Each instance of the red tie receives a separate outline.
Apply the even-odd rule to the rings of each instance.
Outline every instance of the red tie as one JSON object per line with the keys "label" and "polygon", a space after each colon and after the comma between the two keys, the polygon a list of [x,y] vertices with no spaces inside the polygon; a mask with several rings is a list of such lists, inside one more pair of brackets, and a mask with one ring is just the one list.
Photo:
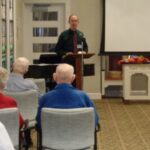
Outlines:
{"label": "red tie", "polygon": [[77,52],[77,33],[78,32],[74,31],[73,39],[74,51],[75,52]]}

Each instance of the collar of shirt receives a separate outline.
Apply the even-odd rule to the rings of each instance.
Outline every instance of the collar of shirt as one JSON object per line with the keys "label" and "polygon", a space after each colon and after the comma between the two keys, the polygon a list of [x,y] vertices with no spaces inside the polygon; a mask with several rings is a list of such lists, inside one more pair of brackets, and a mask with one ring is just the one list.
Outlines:
{"label": "collar of shirt", "polygon": [[19,78],[23,78],[23,75],[16,73],[11,73],[10,76]]}
{"label": "collar of shirt", "polygon": [[75,31],[77,34],[77,30],[73,31],[72,29],[69,29],[69,32],[73,34],[74,34]]}
{"label": "collar of shirt", "polygon": [[74,89],[74,88],[71,84],[65,83],[60,83],[62,84],[57,84],[55,88],[56,89],[61,89],[70,88]]}

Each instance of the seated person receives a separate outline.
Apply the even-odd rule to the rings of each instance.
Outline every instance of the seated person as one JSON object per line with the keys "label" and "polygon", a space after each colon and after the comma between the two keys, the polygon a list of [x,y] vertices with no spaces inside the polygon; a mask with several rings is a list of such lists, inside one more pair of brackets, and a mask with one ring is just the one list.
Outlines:
{"label": "seated person", "polygon": [[[3,94],[3,91],[5,87],[7,84],[8,77],[7,70],[1,67],[0,68],[0,109],[4,108],[8,108],[17,107],[17,103],[16,103],[15,99],[12,98]],[[25,134],[25,138],[26,144],[27,146],[31,146],[32,144],[31,138],[30,136],[30,132],[31,131],[27,130],[23,133]],[[25,121],[24,121],[22,116],[20,114],[20,128],[24,127],[22,126],[25,125]]]}
{"label": "seated person", "polygon": [[57,84],[55,88],[51,91],[50,91],[41,97],[39,104],[37,115],[37,121],[39,130],[41,126],[41,112],[42,108],[46,107],[49,108],[58,108],[62,109],[77,108],[93,107],[95,111],[95,117],[96,125],[100,124],[99,123],[99,118],[93,103],[92,101],[86,93],[75,88],[70,84],[75,80],[74,67],[68,64],[61,64],[57,66],[56,71],[53,75],[53,77]]}
{"label": "seated person", "polygon": [[6,91],[21,92],[21,91],[32,90],[37,90],[35,91],[39,92],[39,88],[37,86],[33,81],[28,79],[24,79],[24,75],[28,70],[29,64],[29,60],[27,58],[23,57],[18,57],[20,58],[17,58],[13,64],[12,68],[12,72],[9,77],[6,88]]}
{"label": "seated person", "polygon": [[11,140],[6,129],[4,125],[0,122],[0,150],[14,150],[14,148]]}
{"label": "seated person", "polygon": [[[17,103],[16,103],[15,99],[12,98],[3,94],[3,88],[4,90],[6,83],[7,85],[8,75],[7,70],[1,67],[0,68],[0,109],[9,108],[17,107]],[[24,121],[21,115],[20,116],[20,128],[23,126],[24,122]]]}

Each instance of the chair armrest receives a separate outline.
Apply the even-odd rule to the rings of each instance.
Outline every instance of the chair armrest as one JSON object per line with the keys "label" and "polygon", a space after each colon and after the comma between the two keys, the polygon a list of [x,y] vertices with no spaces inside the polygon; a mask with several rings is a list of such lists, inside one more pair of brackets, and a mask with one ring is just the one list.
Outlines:
{"label": "chair armrest", "polygon": [[37,123],[34,119],[32,120],[27,120],[29,119],[25,120],[23,126],[20,130],[21,132],[25,132],[27,130],[34,128],[36,128]]}
{"label": "chair armrest", "polygon": [[98,126],[97,124],[95,131],[97,132],[100,132],[101,128],[100,124],[98,122]]}
{"label": "chair armrest", "polygon": [[26,120],[25,120],[23,125],[20,129],[20,132],[24,132],[27,128],[28,126],[28,122],[30,121]]}

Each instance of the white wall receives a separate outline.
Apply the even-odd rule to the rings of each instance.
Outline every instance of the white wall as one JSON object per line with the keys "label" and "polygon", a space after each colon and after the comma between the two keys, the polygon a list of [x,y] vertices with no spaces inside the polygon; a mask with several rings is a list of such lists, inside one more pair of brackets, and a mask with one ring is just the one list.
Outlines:
{"label": "white wall", "polygon": [[22,15],[22,7],[23,9],[22,5],[22,1],[20,0],[16,0],[16,57],[22,56],[22,49],[21,51],[22,47],[22,33],[21,35],[22,27],[22,18],[23,20]]}
{"label": "white wall", "polygon": [[[73,13],[78,15],[80,20],[80,22],[79,29],[83,32],[84,32],[86,38],[89,46],[89,52],[94,53],[95,53],[95,56],[85,61],[85,63],[94,63],[95,65],[95,76],[85,77],[84,80],[84,90],[90,93],[100,93],[101,89],[100,88],[101,83],[100,82],[100,57],[97,55],[99,51],[101,36],[100,38],[102,23],[102,0],[70,0],[70,4],[69,2],[70,8],[66,11],[68,12],[68,16],[66,16],[67,19],[69,15]],[[17,0],[16,4],[17,10],[17,56],[21,56],[23,54],[21,50],[22,48],[22,33],[21,35],[22,27],[22,18],[23,20],[22,13],[22,9],[23,1],[19,0]],[[39,2],[41,0],[36,0]]]}
{"label": "white wall", "polygon": [[72,0],[71,3],[71,13],[79,15],[80,23],[79,29],[84,32],[89,48],[89,52],[97,54],[95,56],[85,61],[85,63],[94,63],[95,65],[95,76],[85,77],[84,80],[84,88],[87,92],[94,93],[99,93],[100,91],[100,57],[97,55],[99,51],[100,45],[100,38],[102,22],[102,0]]}

